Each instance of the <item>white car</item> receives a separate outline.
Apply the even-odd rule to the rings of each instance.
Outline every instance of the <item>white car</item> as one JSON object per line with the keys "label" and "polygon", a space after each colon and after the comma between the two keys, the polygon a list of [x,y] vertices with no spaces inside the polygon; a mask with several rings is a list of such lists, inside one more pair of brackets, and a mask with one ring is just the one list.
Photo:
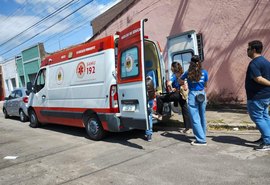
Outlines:
{"label": "white car", "polygon": [[28,119],[28,96],[29,94],[25,88],[18,88],[14,90],[13,90],[9,96],[5,98],[5,100],[3,106],[3,110],[4,116],[5,118],[9,118],[11,116],[15,116],[20,117],[20,121],[23,122],[27,121]]}

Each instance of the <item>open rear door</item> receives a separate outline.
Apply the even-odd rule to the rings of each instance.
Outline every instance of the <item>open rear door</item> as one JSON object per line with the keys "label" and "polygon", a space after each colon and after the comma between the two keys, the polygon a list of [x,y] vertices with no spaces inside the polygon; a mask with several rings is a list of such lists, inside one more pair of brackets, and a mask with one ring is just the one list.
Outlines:
{"label": "open rear door", "polygon": [[142,20],[133,24],[124,30],[119,33],[118,49],[117,80],[118,86],[118,90],[119,106],[121,115],[121,119],[125,127],[131,129],[144,129],[144,130],[149,128],[148,122],[147,106],[146,87],[145,83],[144,50],[144,23],[147,20]]}
{"label": "open rear door", "polygon": [[[198,34],[193,30],[191,31],[186,32],[173,36],[171,36],[167,38],[168,50],[168,58],[167,67],[168,71],[166,71],[167,80],[172,74],[171,70],[171,66],[172,62],[179,62],[183,68],[184,71],[187,71],[189,67],[190,62],[193,55],[199,55],[202,62],[204,57],[203,54],[203,49],[202,34]],[[174,106],[172,102],[171,107],[172,111],[176,113],[179,113],[179,108]]]}
{"label": "open rear door", "polygon": [[[167,66],[170,70],[171,63],[174,61],[179,62],[182,66],[184,70],[184,71],[188,70],[190,60],[193,54],[194,55],[199,55],[202,61],[203,61],[202,35],[201,34],[197,34],[194,30],[186,32],[185,32],[175,36],[171,36],[167,38],[168,48],[168,61]],[[171,75],[171,71],[169,70],[169,75],[170,77]]]}

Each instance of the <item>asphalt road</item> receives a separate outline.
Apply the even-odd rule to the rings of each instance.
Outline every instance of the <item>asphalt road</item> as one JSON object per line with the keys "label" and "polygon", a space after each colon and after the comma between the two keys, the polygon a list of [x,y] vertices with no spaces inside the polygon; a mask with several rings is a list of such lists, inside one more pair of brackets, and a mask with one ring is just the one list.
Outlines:
{"label": "asphalt road", "polygon": [[[68,127],[56,125],[47,125],[37,129],[33,129],[28,126],[29,122],[22,123],[17,119],[4,119],[2,114],[0,114],[0,185],[9,185],[14,184],[19,185],[68,184],[79,185],[83,184],[104,185],[146,185],[203,184],[231,184],[236,185],[261,184],[270,185],[270,152],[260,152],[252,150],[254,145],[250,142],[259,138],[259,133],[256,131],[212,131],[208,133],[208,146],[191,146],[190,143],[194,138],[192,134],[186,135],[181,134],[172,128],[158,126],[155,131],[153,137],[153,141],[149,143],[144,140],[144,131],[133,131],[122,133],[116,133],[110,134],[107,138],[102,141],[97,142],[87,139],[86,133],[84,129]],[[9,160],[3,158],[7,156],[17,156],[17,158]]]}

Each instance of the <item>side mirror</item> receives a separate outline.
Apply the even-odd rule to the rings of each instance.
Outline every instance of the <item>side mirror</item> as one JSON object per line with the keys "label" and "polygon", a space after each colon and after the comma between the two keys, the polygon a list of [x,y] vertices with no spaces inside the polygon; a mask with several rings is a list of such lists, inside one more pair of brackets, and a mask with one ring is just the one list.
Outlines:
{"label": "side mirror", "polygon": [[27,82],[27,90],[29,93],[33,91],[33,86],[31,82]]}

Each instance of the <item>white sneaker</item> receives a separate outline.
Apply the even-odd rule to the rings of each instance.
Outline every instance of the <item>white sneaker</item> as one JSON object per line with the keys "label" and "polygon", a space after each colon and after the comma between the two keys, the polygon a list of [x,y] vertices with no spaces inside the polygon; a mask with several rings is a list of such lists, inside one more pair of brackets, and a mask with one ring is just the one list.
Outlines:
{"label": "white sneaker", "polygon": [[191,145],[196,146],[206,146],[208,144],[206,142],[202,143],[202,142],[193,141],[192,140]]}

